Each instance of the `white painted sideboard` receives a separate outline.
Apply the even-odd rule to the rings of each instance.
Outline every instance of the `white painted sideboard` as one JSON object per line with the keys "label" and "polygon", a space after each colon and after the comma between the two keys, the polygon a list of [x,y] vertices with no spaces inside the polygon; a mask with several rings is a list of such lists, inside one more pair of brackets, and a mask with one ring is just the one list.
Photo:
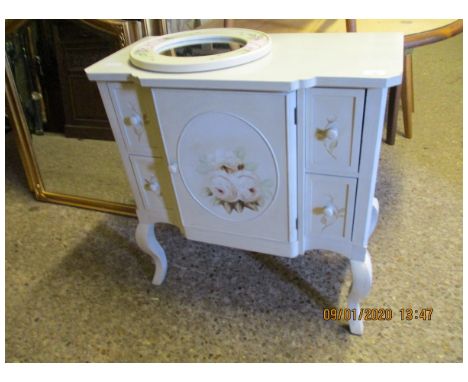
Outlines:
{"label": "white painted sideboard", "polygon": [[[295,257],[313,249],[332,250],[350,259],[353,279],[347,306],[359,314],[360,302],[370,291],[373,276],[367,242],[376,226],[379,208],[374,194],[388,87],[400,85],[403,59],[403,38],[401,34],[271,34],[272,50],[269,55],[250,63],[226,69],[192,73],[158,73],[137,69],[128,62],[131,45],[86,69],[89,78],[97,82],[136,202],[139,222],[136,235],[138,245],[153,258],[156,268],[153,284],[163,283],[167,267],[165,254],[155,237],[154,224],[160,222],[175,224],[190,239],[286,257]],[[350,320],[351,333],[363,334],[362,320]]]}

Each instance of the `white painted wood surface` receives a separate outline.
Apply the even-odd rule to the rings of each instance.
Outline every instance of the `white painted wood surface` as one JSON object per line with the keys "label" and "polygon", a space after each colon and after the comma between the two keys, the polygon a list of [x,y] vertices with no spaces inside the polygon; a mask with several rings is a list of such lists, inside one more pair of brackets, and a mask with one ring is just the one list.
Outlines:
{"label": "white painted wood surface", "polygon": [[167,271],[167,260],[163,249],[157,240],[155,236],[155,229],[154,224],[147,224],[139,222],[136,232],[136,241],[139,247],[146,253],[150,255],[155,265],[155,271],[152,282],[155,285],[161,285],[165,278]]}
{"label": "white painted wood surface", "polygon": [[272,41],[272,49],[270,54],[253,62],[227,69],[193,73],[158,73],[141,70],[129,64],[129,52],[138,42],[123,49],[87,68],[86,72],[91,80],[100,81],[126,81],[130,78],[136,78],[144,87],[156,87],[267,91],[288,91],[311,87],[354,87],[359,88],[388,87],[400,84],[403,65],[403,33],[333,33],[329,34],[311,33],[287,34],[270,34]]}
{"label": "white painted wood surface", "polygon": [[128,152],[135,154],[161,156],[163,151],[158,138],[159,125],[157,125],[157,119],[154,113],[154,107],[149,96],[149,89],[141,88],[136,84],[129,81],[124,83],[109,83],[109,87],[110,93],[117,117],[123,139]]}
{"label": "white painted wood surface", "polygon": [[364,330],[363,319],[359,320],[361,309],[360,302],[369,294],[372,284],[372,268],[370,255],[367,250],[363,261],[351,260],[351,266],[353,279],[348,298],[348,305],[349,309],[356,312],[354,317],[352,317],[349,323],[351,333],[358,335],[362,335]]}
{"label": "white painted wood surface", "polygon": [[347,176],[357,176],[358,172],[364,104],[365,90],[361,89],[335,89],[311,88],[306,91],[305,107],[306,135],[306,170],[317,173]]}
{"label": "white painted wood surface", "polygon": [[352,257],[363,262],[372,225],[372,214],[373,204],[377,175],[385,114],[386,101],[387,97],[387,89],[368,89],[366,96],[366,107],[363,125],[362,142],[362,149],[360,163],[360,175],[356,198],[355,216],[352,241],[357,246],[362,246],[361,250],[354,253]]}
{"label": "white painted wood surface", "polygon": [[314,237],[330,238],[334,240],[350,240],[352,232],[355,206],[354,205],[356,189],[356,179],[352,178],[310,174],[307,174],[305,185],[305,206],[304,217],[306,226],[305,233],[313,241]]}
{"label": "white painted wood surface", "polygon": [[[158,215],[158,222],[165,222],[170,221],[166,207],[167,200],[171,200],[169,183],[169,178],[166,174],[165,163],[162,158],[156,157],[149,157],[130,155],[129,157],[132,167],[134,175],[143,204],[144,209]],[[163,198],[166,197],[166,204]],[[173,208],[176,206],[170,206]]]}
{"label": "white painted wood surface", "polygon": [[[281,243],[285,243],[296,240],[295,219],[296,199],[289,194],[288,185],[293,185],[296,181],[288,172],[289,163],[296,163],[294,142],[288,141],[287,132],[296,126],[287,124],[288,115],[293,115],[294,94],[155,89],[153,94],[169,165],[175,167],[171,176],[183,225],[192,232],[206,231],[242,235],[244,247],[251,237]],[[282,256],[293,257],[298,253],[286,252]]]}
{"label": "white painted wood surface", "polygon": [[[156,266],[153,283],[159,285],[165,277],[167,266],[166,257],[155,236],[153,223],[166,222],[177,225],[186,238],[292,258],[314,248],[335,251],[350,259],[353,279],[347,306],[359,312],[361,302],[369,292],[373,281],[368,241],[377,224],[379,208],[374,196],[386,101],[387,87],[400,83],[403,54],[401,34],[272,35],[272,54],[255,62],[234,68],[203,73],[167,74],[143,72],[128,64],[128,47],[87,69],[90,79],[100,79],[99,88],[136,202],[139,221],[136,236],[139,247],[151,256]],[[350,331],[355,334],[363,334],[363,322],[350,320]]]}

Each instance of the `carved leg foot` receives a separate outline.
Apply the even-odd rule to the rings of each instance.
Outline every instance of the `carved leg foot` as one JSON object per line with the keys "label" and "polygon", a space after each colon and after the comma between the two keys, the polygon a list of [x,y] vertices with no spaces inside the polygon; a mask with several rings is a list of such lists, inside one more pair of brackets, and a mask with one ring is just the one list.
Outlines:
{"label": "carved leg foot", "polygon": [[361,335],[363,334],[363,321],[358,319],[360,312],[360,301],[366,297],[370,291],[372,283],[372,266],[369,252],[367,250],[364,261],[359,261],[351,260],[351,264],[353,281],[348,299],[348,308],[356,310],[356,320],[349,320],[350,331],[352,334]]}
{"label": "carved leg foot", "polygon": [[379,211],[379,204],[378,199],[374,197],[373,200],[372,208],[371,225],[370,230],[369,237],[372,235],[376,227],[378,221]]}
{"label": "carved leg foot", "polygon": [[163,249],[157,240],[154,231],[154,224],[147,224],[139,223],[137,227],[136,234],[136,241],[141,250],[150,255],[156,267],[154,275],[152,282],[155,285],[160,285],[164,280],[167,270],[167,262],[164,250]]}

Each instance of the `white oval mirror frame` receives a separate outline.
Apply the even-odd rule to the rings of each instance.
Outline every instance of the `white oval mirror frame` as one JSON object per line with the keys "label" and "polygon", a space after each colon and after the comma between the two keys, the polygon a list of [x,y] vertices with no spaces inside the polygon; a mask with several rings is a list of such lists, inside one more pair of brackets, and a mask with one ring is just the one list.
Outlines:
{"label": "white oval mirror frame", "polygon": [[[227,68],[251,62],[263,57],[271,51],[271,39],[269,35],[263,32],[248,29],[234,28],[215,28],[195,30],[147,38],[136,44],[130,52],[130,62],[138,68],[158,72],[166,72],[177,73],[207,71]],[[200,56],[183,57],[161,54],[169,49],[175,49],[190,44],[199,44],[216,43],[220,41],[224,42],[243,43],[242,47],[223,53]]]}

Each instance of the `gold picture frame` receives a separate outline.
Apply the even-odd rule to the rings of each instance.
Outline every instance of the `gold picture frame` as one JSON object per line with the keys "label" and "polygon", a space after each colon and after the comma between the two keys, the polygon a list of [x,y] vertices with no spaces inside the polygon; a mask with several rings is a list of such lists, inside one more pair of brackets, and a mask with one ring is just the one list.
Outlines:
{"label": "gold picture frame", "polygon": [[[53,203],[111,213],[125,216],[136,217],[136,206],[132,205],[61,193],[47,191],[41,175],[40,169],[34,152],[28,127],[7,55],[5,53],[5,84],[6,110],[25,173],[29,189],[38,201]],[[104,32],[118,37],[121,48],[148,34],[159,33],[163,30],[162,25],[162,20],[143,20],[139,23],[132,23],[128,21],[102,19],[104,20],[79,20],[87,25]],[[30,20],[6,20],[6,33],[12,33],[26,24]]]}

